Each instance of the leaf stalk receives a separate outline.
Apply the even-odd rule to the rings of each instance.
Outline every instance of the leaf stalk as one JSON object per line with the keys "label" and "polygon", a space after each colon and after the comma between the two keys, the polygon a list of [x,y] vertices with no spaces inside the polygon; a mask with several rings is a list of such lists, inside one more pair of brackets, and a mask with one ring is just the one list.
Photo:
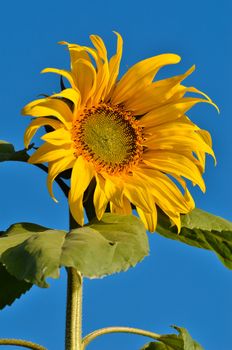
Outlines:
{"label": "leaf stalk", "polygon": [[0,346],[3,345],[9,345],[23,347],[35,350],[47,350],[46,348],[38,344],[32,342],[19,339],[0,339]]}
{"label": "leaf stalk", "polygon": [[135,334],[143,336],[153,338],[151,339],[159,340],[161,336],[158,334],[148,331],[136,328],[126,327],[108,327],[104,328],[97,330],[94,331],[83,338],[81,350],[85,350],[87,346],[91,342],[96,338],[102,335],[108,334],[111,333],[126,333]]}

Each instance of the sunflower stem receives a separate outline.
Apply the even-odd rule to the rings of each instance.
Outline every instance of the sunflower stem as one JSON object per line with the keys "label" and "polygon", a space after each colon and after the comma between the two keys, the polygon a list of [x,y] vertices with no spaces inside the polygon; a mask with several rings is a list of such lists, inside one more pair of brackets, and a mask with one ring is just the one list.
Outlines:
{"label": "sunflower stem", "polygon": [[66,345],[65,350],[81,350],[82,334],[82,284],[83,282],[81,274],[74,268],[70,267],[72,268],[67,268],[68,279],[67,286],[67,295],[66,318]]}
{"label": "sunflower stem", "polygon": [[[67,274],[67,291],[66,314],[66,323],[65,346],[65,350],[81,350],[82,336],[82,291],[83,279],[81,273],[72,267],[66,268]],[[79,227],[79,226],[74,219],[70,212],[69,214],[70,230]]]}

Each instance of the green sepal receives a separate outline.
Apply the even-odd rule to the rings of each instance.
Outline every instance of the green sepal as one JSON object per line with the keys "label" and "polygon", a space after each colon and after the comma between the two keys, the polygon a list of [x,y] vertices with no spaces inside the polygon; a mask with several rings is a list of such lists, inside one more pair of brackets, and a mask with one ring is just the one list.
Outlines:
{"label": "green sepal", "polygon": [[70,233],[60,230],[52,230],[35,224],[23,223],[13,225],[5,232],[0,236],[0,262],[6,266],[8,272],[18,279],[43,287],[48,287],[46,280],[48,277],[59,278],[59,268],[63,266],[68,267],[74,267],[86,277],[93,278],[99,278],[116,272],[125,271],[130,267],[134,266],[148,254],[149,250],[148,241],[145,228],[140,220],[134,216],[129,216],[110,214],[105,214],[100,222],[96,221],[81,228],[74,229]]}
{"label": "green sepal", "polygon": [[232,222],[226,220],[218,216],[211,214],[199,209],[195,209],[188,214],[181,216],[181,229],[180,233],[177,233],[176,227],[171,226],[170,220],[163,212],[159,211],[158,224],[156,230],[162,236],[185,243],[189,245],[213,251],[219,258],[226,267],[232,269]]}
{"label": "green sepal", "polygon": [[190,335],[186,329],[181,327],[173,326],[173,328],[177,330],[179,334],[177,336],[176,334],[162,335],[157,340],[156,342],[151,342],[145,345],[141,350],[203,350],[202,346],[194,340],[192,339]]}
{"label": "green sepal", "polygon": [[32,286],[32,284],[26,282],[21,280],[16,279],[15,277],[8,273],[8,272],[5,267],[1,264],[0,265],[0,310],[4,308],[6,305],[10,306],[15,300],[19,298],[28,291],[29,291]]}
{"label": "green sepal", "polygon": [[[13,144],[7,142],[2,140],[0,140],[0,162],[7,161],[20,161],[27,162],[29,158],[29,155],[27,154],[27,150],[25,149],[19,151],[15,151]],[[33,146],[34,145],[30,145],[28,149],[32,148]]]}

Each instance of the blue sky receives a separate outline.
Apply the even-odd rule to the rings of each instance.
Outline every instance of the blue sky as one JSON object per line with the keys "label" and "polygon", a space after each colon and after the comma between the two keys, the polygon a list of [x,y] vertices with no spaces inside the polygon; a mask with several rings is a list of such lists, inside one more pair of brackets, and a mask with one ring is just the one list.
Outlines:
{"label": "blue sky", "polygon": [[[51,93],[59,90],[59,82],[56,76],[38,74],[45,67],[69,67],[68,53],[57,42],[63,40],[89,45],[88,34],[100,34],[106,42],[110,54],[114,53],[115,45],[113,30],[119,31],[125,39],[121,73],[137,61],[156,54],[171,52],[182,55],[182,62],[163,71],[162,76],[178,74],[196,64],[196,72],[185,82],[206,92],[220,106],[220,117],[211,106],[196,106],[190,114],[199,125],[212,133],[218,164],[215,168],[212,159],[208,159],[205,177],[207,191],[204,195],[197,188],[192,190],[198,207],[232,220],[231,205],[232,190],[231,185],[231,126],[231,77],[232,48],[230,39],[232,32],[230,13],[232,5],[226,0],[218,2],[196,0],[192,2],[168,0],[164,2],[148,1],[94,1],[82,2],[73,0],[65,2],[58,0],[31,2],[25,0],[18,2],[4,2],[1,6],[0,22],[1,36],[1,102],[0,137],[15,144],[18,149],[23,148],[23,133],[30,120],[20,116],[21,107],[42,93]],[[186,327],[195,339],[199,341],[206,350],[230,350],[232,326],[232,272],[226,269],[212,253],[183,245],[155,235],[149,235],[151,250],[150,256],[135,268],[123,273],[98,280],[86,280],[84,287],[84,334],[102,326],[125,325],[148,329],[158,333],[167,333],[171,331],[169,325],[174,324]],[[45,174],[29,164],[5,163],[0,166],[0,181],[1,201],[0,205],[1,231],[13,223],[25,221],[39,223],[45,226],[64,229],[68,227],[67,205],[60,190],[56,188],[59,204],[55,204],[47,193]],[[49,350],[63,350],[65,305],[65,289],[66,277],[63,271],[59,280],[51,281],[51,287],[45,291],[36,287],[12,306],[0,311],[0,337],[14,337],[32,340],[47,346]],[[148,339],[125,335],[112,335],[100,338],[89,346],[89,350],[124,350],[139,349]]]}

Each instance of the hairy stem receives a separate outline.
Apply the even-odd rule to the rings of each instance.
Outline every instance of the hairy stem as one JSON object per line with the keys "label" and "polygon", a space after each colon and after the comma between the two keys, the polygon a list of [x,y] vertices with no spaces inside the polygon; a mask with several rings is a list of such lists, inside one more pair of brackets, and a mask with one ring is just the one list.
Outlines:
{"label": "hairy stem", "polygon": [[35,350],[46,350],[46,348],[35,343],[28,341],[17,339],[0,339],[0,346],[3,345],[9,345],[23,347]]}
{"label": "hairy stem", "polygon": [[96,338],[102,335],[112,333],[128,333],[140,335],[152,338],[153,339],[158,340],[160,337],[160,335],[152,332],[140,329],[128,327],[106,327],[108,328],[104,328],[94,331],[83,338],[81,350],[85,350],[86,346],[92,341]]}
{"label": "hairy stem", "polygon": [[[82,336],[82,290],[83,278],[80,272],[75,269],[76,268],[70,267],[66,268],[67,274],[67,292],[66,315],[66,332],[65,343],[66,345],[65,350],[81,350]],[[70,230],[80,227],[73,217],[70,211],[69,213],[69,224]]]}
{"label": "hairy stem", "polygon": [[81,350],[82,332],[82,277],[80,273],[76,269],[71,267],[72,268],[67,268],[68,279],[67,286],[67,297],[66,318],[66,350]]}

